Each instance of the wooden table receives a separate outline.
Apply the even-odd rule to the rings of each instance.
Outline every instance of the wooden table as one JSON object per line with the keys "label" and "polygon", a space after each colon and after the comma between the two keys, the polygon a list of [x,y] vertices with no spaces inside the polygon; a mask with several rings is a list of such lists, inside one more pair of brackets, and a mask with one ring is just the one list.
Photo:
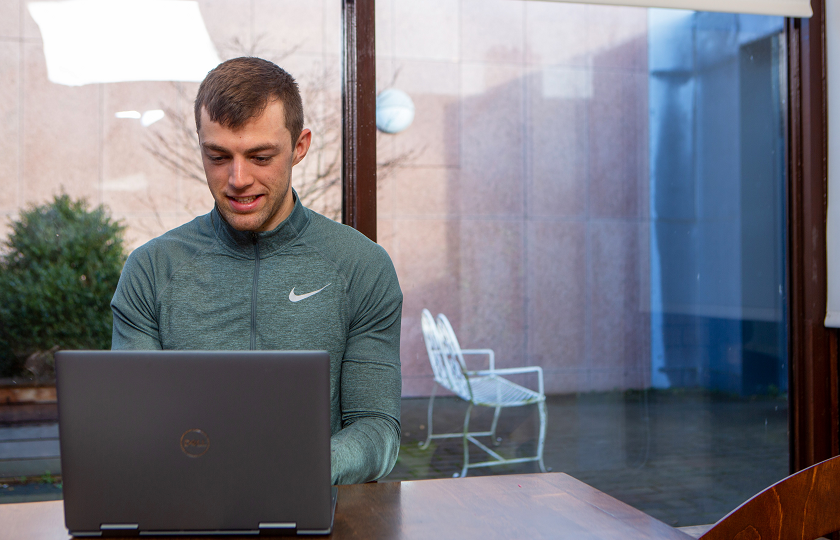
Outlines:
{"label": "wooden table", "polygon": [[[341,486],[338,493],[334,532],[331,539],[430,539],[434,540],[475,538],[482,539],[541,538],[564,539],[663,539],[686,540],[691,537],[563,473],[510,475]],[[64,526],[62,501],[0,505],[0,539],[65,540],[69,537]]]}

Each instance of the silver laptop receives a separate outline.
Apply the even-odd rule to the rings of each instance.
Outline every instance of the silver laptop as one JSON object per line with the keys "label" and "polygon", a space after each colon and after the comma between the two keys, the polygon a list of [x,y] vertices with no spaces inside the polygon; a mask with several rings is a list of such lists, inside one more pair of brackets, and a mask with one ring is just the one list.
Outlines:
{"label": "silver laptop", "polygon": [[286,534],[327,534],[331,531],[335,505],[335,488],[331,487],[330,451],[329,358],[327,352],[299,351],[61,351],[56,354],[57,386],[65,523],[72,536]]}

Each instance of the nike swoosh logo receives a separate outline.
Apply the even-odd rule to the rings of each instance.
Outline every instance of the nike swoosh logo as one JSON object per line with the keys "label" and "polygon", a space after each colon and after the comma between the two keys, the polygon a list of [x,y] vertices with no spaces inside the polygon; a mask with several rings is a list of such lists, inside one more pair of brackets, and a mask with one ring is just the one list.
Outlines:
{"label": "nike swoosh logo", "polygon": [[329,283],[322,288],[315,291],[300,295],[296,295],[294,292],[295,288],[291,289],[289,296],[289,300],[294,303],[301,301],[314,295],[322,291],[332,283]]}

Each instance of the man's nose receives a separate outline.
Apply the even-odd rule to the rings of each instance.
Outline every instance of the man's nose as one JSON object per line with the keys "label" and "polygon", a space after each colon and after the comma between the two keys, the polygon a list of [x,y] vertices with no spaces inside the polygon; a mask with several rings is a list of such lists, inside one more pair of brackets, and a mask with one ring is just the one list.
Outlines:
{"label": "man's nose", "polygon": [[246,188],[253,182],[248,173],[247,164],[244,159],[236,157],[231,160],[231,168],[229,174],[229,185],[237,190]]}

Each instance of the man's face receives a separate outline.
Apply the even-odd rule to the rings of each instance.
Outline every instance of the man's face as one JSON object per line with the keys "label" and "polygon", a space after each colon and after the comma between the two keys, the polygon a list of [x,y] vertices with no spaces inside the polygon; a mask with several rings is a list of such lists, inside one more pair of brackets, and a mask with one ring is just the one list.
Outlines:
{"label": "man's face", "polygon": [[198,132],[204,168],[209,188],[224,219],[237,230],[262,232],[274,229],[293,211],[294,203],[291,188],[292,168],[304,158],[311,142],[311,132],[305,128],[293,145],[289,130],[285,127],[284,108],[281,101],[271,101],[261,115],[250,120],[241,128],[233,130],[212,121],[204,107],[201,112],[201,126]]}

